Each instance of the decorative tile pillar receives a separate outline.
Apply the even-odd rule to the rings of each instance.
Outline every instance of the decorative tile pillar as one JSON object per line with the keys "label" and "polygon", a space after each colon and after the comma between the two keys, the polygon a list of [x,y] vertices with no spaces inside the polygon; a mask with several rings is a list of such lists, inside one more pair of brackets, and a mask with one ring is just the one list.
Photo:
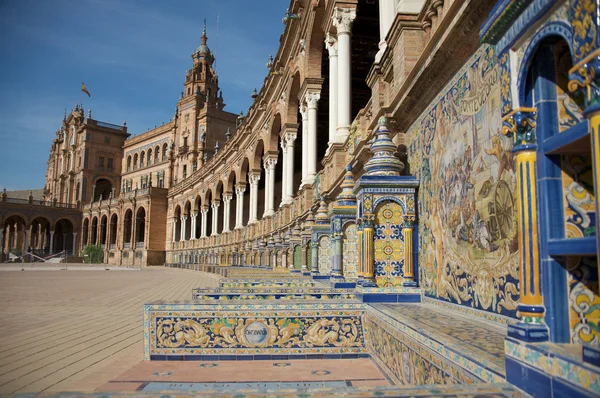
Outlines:
{"label": "decorative tile pillar", "polygon": [[[596,200],[596,226],[600,225],[600,211],[598,200],[600,193],[600,104],[600,50],[596,50],[573,67],[569,72],[569,91],[578,92],[584,97],[586,107],[584,111],[584,116],[589,120],[591,145],[594,176],[594,193]],[[596,232],[596,254],[600,255],[600,234]]]}
{"label": "decorative tile pillar", "polygon": [[521,317],[519,324],[508,326],[508,335],[519,340],[530,341],[548,341],[548,329],[543,320],[544,310],[541,286],[541,273],[539,255],[537,190],[536,185],[536,172],[537,146],[535,130],[535,108],[518,108],[509,113],[503,118],[502,133],[514,139],[513,152],[515,156],[517,180],[517,210],[519,222],[518,241],[521,264],[520,297],[519,304],[517,308]]}
{"label": "decorative tile pillar", "polygon": [[[370,148],[372,156],[364,166],[365,174],[356,182],[354,190],[359,204],[358,211],[359,228],[357,232],[360,250],[358,274],[364,279],[359,283],[375,292],[379,289],[405,289],[397,295],[399,301],[420,301],[418,289],[407,290],[407,288],[416,287],[412,244],[413,224],[415,217],[415,195],[419,182],[413,177],[399,175],[405,166],[394,154],[397,149],[391,138],[387,117],[381,117],[378,122],[378,128]],[[385,230],[401,230],[402,234],[394,234]],[[409,220],[412,222],[410,227],[405,223]]]}

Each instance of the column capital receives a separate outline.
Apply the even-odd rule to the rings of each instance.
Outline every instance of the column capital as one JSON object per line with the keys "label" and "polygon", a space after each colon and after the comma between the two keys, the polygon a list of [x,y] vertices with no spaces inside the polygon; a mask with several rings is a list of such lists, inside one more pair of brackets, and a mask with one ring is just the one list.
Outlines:
{"label": "column capital", "polygon": [[231,193],[223,193],[223,200],[224,202],[228,202],[232,200],[233,196],[233,194]]}
{"label": "column capital", "polygon": [[324,42],[325,40],[325,46],[329,53],[329,57],[336,57],[337,55],[337,37],[328,33],[327,33]]}
{"label": "column capital", "polygon": [[197,217],[198,213],[197,211],[193,211],[191,214],[192,217]]}
{"label": "column capital", "polygon": [[513,110],[503,118],[502,133],[509,137],[513,137],[514,143],[513,152],[516,152],[524,150],[535,150],[537,141],[535,132],[536,124],[536,108],[518,108]]}
{"label": "column capital", "polygon": [[274,170],[277,163],[277,156],[267,155],[263,157],[263,162],[265,169],[272,170]]}
{"label": "column capital", "polygon": [[259,172],[254,171],[249,173],[248,172],[248,177],[250,184],[255,185],[253,184],[258,184],[259,180],[260,182],[261,173]]}
{"label": "column capital", "polygon": [[203,207],[202,205],[201,212],[204,216],[205,215],[207,214],[210,208],[208,205],[204,205]]}
{"label": "column capital", "polygon": [[351,32],[352,25],[356,17],[356,9],[352,8],[335,8],[333,12],[332,19],[333,25],[336,27],[338,35],[343,34],[350,34]]}
{"label": "column capital", "polygon": [[297,133],[293,131],[289,131],[283,134],[282,140],[285,144],[286,147],[291,146],[293,146],[295,141],[297,137]]}
{"label": "column capital", "polygon": [[308,109],[316,109],[317,107],[318,102],[320,98],[320,92],[314,91],[310,91],[312,92],[307,92],[305,95],[305,99]]}
{"label": "column capital", "polygon": [[245,192],[247,184],[245,183],[237,183],[235,187],[236,194],[239,195],[243,195]]}
{"label": "column capital", "polygon": [[304,100],[300,102],[299,109],[302,117],[302,121],[304,122],[308,120],[308,109],[307,105]]}
{"label": "column capital", "polygon": [[219,199],[214,199],[212,202],[212,206],[215,207],[219,207],[221,202]]}

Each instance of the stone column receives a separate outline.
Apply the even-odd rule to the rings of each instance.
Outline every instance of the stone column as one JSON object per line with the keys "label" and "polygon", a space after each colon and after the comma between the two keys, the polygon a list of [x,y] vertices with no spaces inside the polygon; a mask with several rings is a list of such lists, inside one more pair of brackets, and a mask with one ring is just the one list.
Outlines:
{"label": "stone column", "polygon": [[208,206],[202,206],[201,213],[201,237],[206,237],[207,229],[207,219],[209,208]]}
{"label": "stone column", "polygon": [[234,196],[230,193],[224,193],[223,196],[224,209],[223,228],[222,232],[229,232],[230,230],[230,203],[233,197]]}
{"label": "stone column", "polygon": [[274,215],[274,200],[275,178],[275,167],[277,162],[277,158],[273,156],[264,158],[264,165],[266,172],[265,206],[266,206],[263,218],[270,217]]}
{"label": "stone column", "polygon": [[92,189],[91,198],[90,202],[94,202],[94,199],[96,186],[95,183],[93,186],[92,184]]}
{"label": "stone column", "polygon": [[259,172],[249,172],[250,190],[250,199],[249,220],[248,224],[251,224],[257,222],[258,204],[258,184],[261,176]]}
{"label": "stone column", "polygon": [[288,203],[287,198],[288,171],[288,159],[287,144],[285,134],[280,139],[280,145],[282,152],[282,185],[281,183],[282,199],[280,204],[280,208],[281,207]]}
{"label": "stone column", "polygon": [[191,240],[195,240],[197,238],[196,234],[197,218],[198,213],[195,211],[191,213],[191,231],[190,238]]}
{"label": "stone column", "polygon": [[180,237],[180,241],[184,241],[185,239],[185,232],[187,220],[188,216],[183,215],[185,216],[181,216],[181,222]]}
{"label": "stone column", "polygon": [[294,145],[296,137],[296,133],[288,132],[285,136],[286,149],[287,153],[287,158],[284,162],[287,160],[287,165],[285,171],[287,172],[287,176],[285,180],[285,189],[283,199],[284,203],[290,204],[293,200],[294,194],[293,189],[294,167]]}
{"label": "stone column", "polygon": [[336,136],[338,104],[338,62],[337,41],[336,37],[327,33],[325,40],[325,44],[329,54],[329,143],[336,142]]}
{"label": "stone column", "polygon": [[246,188],[246,183],[238,183],[236,186],[236,222],[235,229],[243,228],[243,221],[244,199],[244,195]]}
{"label": "stone column", "polygon": [[307,182],[307,176],[308,154],[308,110],[306,105],[303,100],[300,105],[300,111],[302,118],[302,174],[301,187]]}
{"label": "stone column", "polygon": [[316,178],[317,158],[317,105],[320,98],[320,93],[316,92],[310,92],[306,94],[306,100],[308,111],[308,137],[307,170],[306,183],[312,184]]}
{"label": "stone column", "polygon": [[337,96],[338,104],[337,124],[336,133],[336,142],[344,142],[349,134],[349,129],[351,122],[351,49],[350,41],[352,24],[356,16],[356,10],[349,8],[335,8],[333,14],[333,25],[337,28],[338,50],[338,98]]}
{"label": "stone column", "polygon": [[177,221],[176,217],[173,217],[172,224],[172,242],[175,242],[176,240],[176,221]]}
{"label": "stone column", "polygon": [[379,34],[380,32],[379,50],[375,57],[375,62],[379,62],[383,54],[387,47],[386,37],[394,21],[396,14],[396,0],[379,0]]}
{"label": "stone column", "polygon": [[214,236],[218,235],[217,229],[218,227],[218,212],[220,205],[220,201],[218,200],[213,200],[212,205],[212,232],[211,236]]}
{"label": "stone column", "polygon": [[50,247],[49,252],[52,253],[53,249],[54,235],[55,231],[52,231],[51,229],[50,234]]}
{"label": "stone column", "polygon": [[77,236],[77,232],[74,232],[72,233],[73,235],[72,245],[73,249],[73,255],[76,255],[77,251],[76,246],[77,248],[76,244]]}

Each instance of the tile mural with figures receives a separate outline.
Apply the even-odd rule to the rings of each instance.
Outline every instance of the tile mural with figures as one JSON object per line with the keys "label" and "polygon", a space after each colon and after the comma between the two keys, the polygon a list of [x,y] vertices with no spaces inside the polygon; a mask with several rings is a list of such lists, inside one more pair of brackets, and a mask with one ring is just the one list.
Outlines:
{"label": "tile mural with figures", "polygon": [[482,46],[411,127],[407,133],[409,162],[414,173],[421,182],[419,193],[419,224],[420,282],[427,296],[515,318],[519,295],[519,273],[515,187],[516,183],[511,140],[501,134],[501,110],[499,69],[493,47]]}

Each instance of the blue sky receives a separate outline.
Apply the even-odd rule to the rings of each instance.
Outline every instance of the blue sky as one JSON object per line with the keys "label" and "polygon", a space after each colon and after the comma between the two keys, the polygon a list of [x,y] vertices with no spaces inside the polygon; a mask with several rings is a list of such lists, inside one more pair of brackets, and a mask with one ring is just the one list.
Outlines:
{"label": "blue sky", "polygon": [[[208,44],[217,57],[216,67],[227,110],[235,113],[246,112],[251,103],[250,95],[255,86],[259,91],[267,72],[265,64],[270,53],[275,55],[284,26],[281,21],[289,4],[288,0],[168,0],[0,0],[0,164],[0,188],[15,189],[43,188],[50,145],[60,124],[65,108],[70,111],[77,102],[82,102],[85,110],[92,108],[92,118],[119,125],[126,119],[129,132],[136,135],[169,120],[173,115],[186,72],[191,66],[191,54],[200,44],[203,20],[207,18]],[[82,80],[93,96],[89,98],[79,90]],[[217,15],[219,15],[219,38],[217,46]]]}

